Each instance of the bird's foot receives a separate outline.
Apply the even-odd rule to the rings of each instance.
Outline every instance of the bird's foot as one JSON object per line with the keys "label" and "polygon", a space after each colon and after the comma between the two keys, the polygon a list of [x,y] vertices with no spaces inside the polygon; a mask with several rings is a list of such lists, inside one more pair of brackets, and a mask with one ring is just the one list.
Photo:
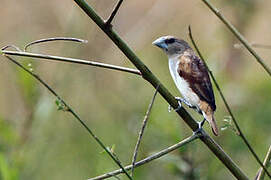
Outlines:
{"label": "bird's foot", "polygon": [[188,102],[186,99],[179,97],[175,97],[176,100],[185,104],[190,108],[197,109],[197,107]]}
{"label": "bird's foot", "polygon": [[168,108],[168,112],[171,112],[173,108],[169,105]]}
{"label": "bird's foot", "polygon": [[[194,106],[187,101],[183,98],[179,97],[175,97],[175,98],[178,102],[179,106],[175,109],[173,110],[178,111],[182,108],[182,104],[180,103],[182,103],[186,104],[189,108],[193,108],[194,109],[201,114],[201,111],[198,107]],[[168,108],[169,113],[170,111],[171,113],[172,108],[170,105]]]}
{"label": "bird's foot", "polygon": [[[176,112],[180,110],[181,110],[182,106],[182,104],[181,103],[185,101],[185,100],[179,97],[175,97],[175,98],[178,102],[178,106],[179,105],[176,109],[174,109]],[[169,104],[168,111],[171,112],[172,108]]]}
{"label": "bird's foot", "polygon": [[196,106],[193,105],[183,98],[177,97],[174,98],[177,100],[179,101],[177,102],[182,102],[188,106],[188,107],[193,109],[199,113],[200,114],[202,114],[202,111],[198,108],[200,107]]}
{"label": "bird's foot", "polygon": [[[180,102],[177,98],[178,102],[178,106],[179,105],[176,109],[174,109],[176,112],[180,110],[182,107],[181,100]],[[169,105],[168,107],[168,111],[171,112],[173,108]]]}
{"label": "bird's foot", "polygon": [[193,132],[193,136],[194,135],[198,134],[196,135],[202,135],[202,132],[203,128],[202,128],[206,120],[204,117],[204,120],[200,122],[196,122],[198,123],[198,129]]}

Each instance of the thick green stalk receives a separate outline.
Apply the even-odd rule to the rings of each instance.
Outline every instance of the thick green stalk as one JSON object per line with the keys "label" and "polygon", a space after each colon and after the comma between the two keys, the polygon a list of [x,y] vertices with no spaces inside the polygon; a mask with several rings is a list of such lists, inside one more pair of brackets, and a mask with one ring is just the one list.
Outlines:
{"label": "thick green stalk", "polygon": [[[117,46],[127,57],[137,68],[142,74],[143,78],[153,85],[154,89],[159,85],[158,91],[169,104],[175,109],[178,107],[178,103],[174,97],[170,93],[146,66],[135,54],[122,39],[118,36],[116,32],[112,30],[111,26],[106,26],[102,18],[98,16],[96,12],[83,0],[74,0],[77,4],[106,34]],[[200,138],[205,144],[230,171],[237,179],[242,180],[247,180],[248,178],[234,162],[212,138],[203,130],[202,132],[203,136]],[[181,108],[181,110],[177,112],[183,119],[186,123],[193,131],[197,130],[198,126],[197,122],[192,118],[184,108]]]}

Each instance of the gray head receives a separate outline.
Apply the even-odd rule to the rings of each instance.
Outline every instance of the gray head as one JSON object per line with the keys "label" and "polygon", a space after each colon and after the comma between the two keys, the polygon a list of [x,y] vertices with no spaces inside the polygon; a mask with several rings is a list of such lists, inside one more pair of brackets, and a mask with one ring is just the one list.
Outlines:
{"label": "gray head", "polygon": [[153,44],[160,48],[169,56],[179,55],[184,53],[187,49],[191,49],[187,42],[183,40],[175,38],[176,37],[170,36],[164,36],[159,38],[152,43]]}

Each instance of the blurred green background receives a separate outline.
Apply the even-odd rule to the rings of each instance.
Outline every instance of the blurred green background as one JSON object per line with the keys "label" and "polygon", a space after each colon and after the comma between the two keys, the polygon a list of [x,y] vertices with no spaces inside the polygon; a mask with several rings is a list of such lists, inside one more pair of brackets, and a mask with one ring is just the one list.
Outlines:
{"label": "blurred green background", "polygon": [[[180,96],[169,74],[166,56],[159,50],[152,46],[151,42],[162,35],[173,35],[189,41],[187,27],[191,24],[194,37],[227,98],[245,135],[262,160],[271,142],[270,120],[271,114],[271,87],[270,78],[264,70],[244,48],[235,49],[233,45],[239,42],[219,20],[200,0],[189,1],[181,0],[139,0],[124,2],[113,22],[114,28],[150,69],[174,95]],[[53,96],[30,76],[20,70],[3,57],[1,57],[0,96],[0,179],[8,180],[23,179],[48,179],[52,180],[61,179],[71,180],[78,179],[86,179],[118,168],[70,114],[58,110]],[[115,152],[124,164],[130,164],[140,126],[154,91],[153,87],[135,75],[87,66],[44,61],[37,61],[26,58],[16,58],[26,66],[31,63],[33,70],[58,92],[80,115],[101,140],[109,147],[115,146]],[[85,59],[128,67],[133,67],[129,61],[101,30],[71,1],[57,1],[53,0],[41,1],[32,0],[24,1],[15,1],[1,0],[0,13],[1,17],[0,46],[14,44],[22,48],[26,43],[43,38],[60,36],[81,38],[88,40],[88,44],[56,42],[33,46],[30,51]],[[198,140],[164,157],[136,169],[134,179],[235,179],[222,163]],[[216,0],[215,4],[249,41],[267,45],[271,45],[271,16],[270,12],[271,2],[262,0]],[[158,94],[141,144],[138,159],[143,158],[183,139],[193,133],[174,112],[168,113],[168,104]],[[231,128],[226,128],[220,136],[214,138],[251,179],[255,176],[259,167],[247,148]],[[87,0],[104,19],[109,15],[116,2],[115,0]],[[224,127],[228,114],[215,88],[217,108],[216,117],[219,127]],[[271,49],[256,49],[270,67]],[[195,119],[202,120],[195,112],[189,110]],[[205,124],[205,129],[210,132],[209,126]],[[120,179],[127,179],[121,175]]]}

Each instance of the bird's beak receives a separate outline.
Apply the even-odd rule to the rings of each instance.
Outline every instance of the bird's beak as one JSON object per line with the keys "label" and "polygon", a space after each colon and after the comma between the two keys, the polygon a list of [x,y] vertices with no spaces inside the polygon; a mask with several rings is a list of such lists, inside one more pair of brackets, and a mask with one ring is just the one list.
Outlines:
{"label": "bird's beak", "polygon": [[168,50],[168,46],[165,42],[165,40],[162,36],[161,38],[156,39],[158,40],[153,41],[153,43],[152,44],[158,47],[167,51]]}

